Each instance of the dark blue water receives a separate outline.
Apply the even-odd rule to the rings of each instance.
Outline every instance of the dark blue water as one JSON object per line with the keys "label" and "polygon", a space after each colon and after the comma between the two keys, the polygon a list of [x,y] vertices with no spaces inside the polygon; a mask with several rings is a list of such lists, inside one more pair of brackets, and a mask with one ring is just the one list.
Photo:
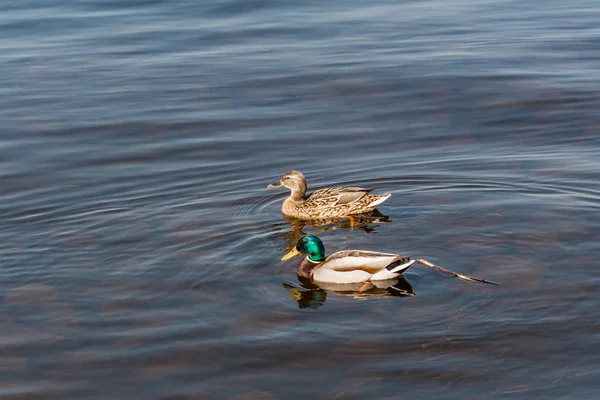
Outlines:
{"label": "dark blue water", "polygon": [[[598,238],[600,231],[600,29],[600,5],[595,1],[327,1],[323,2],[233,1],[25,1],[0,3],[0,399],[367,399],[596,399],[600,393]],[[314,287],[297,281],[294,261],[278,261],[301,235],[319,234],[328,252],[356,248],[408,254],[459,272],[501,283],[499,288],[464,282],[415,264],[393,290],[374,290],[361,294]],[[344,185],[377,187],[393,195],[380,209],[379,218],[320,226],[286,221],[278,210],[287,193],[265,189],[290,168],[304,172],[310,188]]]}

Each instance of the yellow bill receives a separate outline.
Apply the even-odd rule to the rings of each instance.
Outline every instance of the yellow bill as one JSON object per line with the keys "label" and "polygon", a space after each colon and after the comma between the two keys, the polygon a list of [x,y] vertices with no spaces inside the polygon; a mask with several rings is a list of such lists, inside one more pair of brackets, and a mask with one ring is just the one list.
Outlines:
{"label": "yellow bill", "polygon": [[281,258],[281,261],[284,261],[292,258],[296,256],[301,255],[301,253],[294,247],[293,249]]}

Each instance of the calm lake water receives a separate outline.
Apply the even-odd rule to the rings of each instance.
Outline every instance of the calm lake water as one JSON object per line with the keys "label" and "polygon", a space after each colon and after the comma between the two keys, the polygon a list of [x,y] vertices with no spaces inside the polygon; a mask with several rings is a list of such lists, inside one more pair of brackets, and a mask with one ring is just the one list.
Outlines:
{"label": "calm lake water", "polygon": [[[598,239],[600,232],[600,4],[591,0],[316,1],[220,0],[126,1],[98,0],[58,1],[24,0],[0,4],[0,357],[0,399],[597,399],[600,394],[600,288]],[[318,234],[329,252],[353,248],[408,254],[459,272],[501,283],[497,287],[464,282],[415,263],[396,287],[361,294],[328,290],[300,283],[295,274],[297,259],[281,263],[280,259],[302,234]],[[341,185],[374,186],[393,195],[380,209],[379,217],[322,226],[304,225],[283,219],[279,207],[287,192],[265,188],[291,168],[305,173],[310,189]]]}

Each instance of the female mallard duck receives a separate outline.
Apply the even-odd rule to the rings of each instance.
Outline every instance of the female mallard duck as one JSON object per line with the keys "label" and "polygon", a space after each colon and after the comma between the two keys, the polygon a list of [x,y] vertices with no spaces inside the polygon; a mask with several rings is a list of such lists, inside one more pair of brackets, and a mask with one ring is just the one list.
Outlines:
{"label": "female mallard duck", "polygon": [[268,185],[268,188],[280,188],[285,187],[291,190],[291,196],[282,202],[281,212],[286,216],[307,220],[319,220],[341,218],[348,218],[353,222],[352,215],[366,213],[374,210],[382,203],[389,198],[391,194],[376,195],[369,193],[376,188],[367,189],[358,187],[338,188],[327,188],[314,191],[310,196],[306,197],[307,186],[305,176],[297,171],[289,171],[277,183]]}
{"label": "female mallard duck", "polygon": [[335,283],[368,283],[372,281],[393,279],[398,277],[416,261],[409,257],[395,254],[360,250],[350,250],[335,252],[325,259],[325,252],[324,245],[318,237],[310,235],[299,239],[295,247],[280,260],[286,260],[301,254],[308,255],[298,264],[297,273],[300,277],[308,278],[316,282]]}

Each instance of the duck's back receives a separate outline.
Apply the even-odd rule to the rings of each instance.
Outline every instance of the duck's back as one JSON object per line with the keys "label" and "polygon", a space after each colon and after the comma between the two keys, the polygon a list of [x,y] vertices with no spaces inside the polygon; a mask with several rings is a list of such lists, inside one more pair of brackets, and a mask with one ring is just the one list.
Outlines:
{"label": "duck's back", "polygon": [[396,254],[359,250],[348,250],[338,252],[329,256],[322,265],[317,268],[313,273],[313,279],[317,281],[347,283],[365,282],[380,271],[395,262],[401,257]]}
{"label": "duck's back", "polygon": [[307,198],[303,201],[288,204],[288,211],[297,215],[291,215],[300,218],[320,219],[337,218],[342,218],[350,215],[364,213],[372,211],[391,196],[391,194],[376,195],[370,193],[374,189],[369,189],[354,187],[347,188],[328,188],[316,190]]}

